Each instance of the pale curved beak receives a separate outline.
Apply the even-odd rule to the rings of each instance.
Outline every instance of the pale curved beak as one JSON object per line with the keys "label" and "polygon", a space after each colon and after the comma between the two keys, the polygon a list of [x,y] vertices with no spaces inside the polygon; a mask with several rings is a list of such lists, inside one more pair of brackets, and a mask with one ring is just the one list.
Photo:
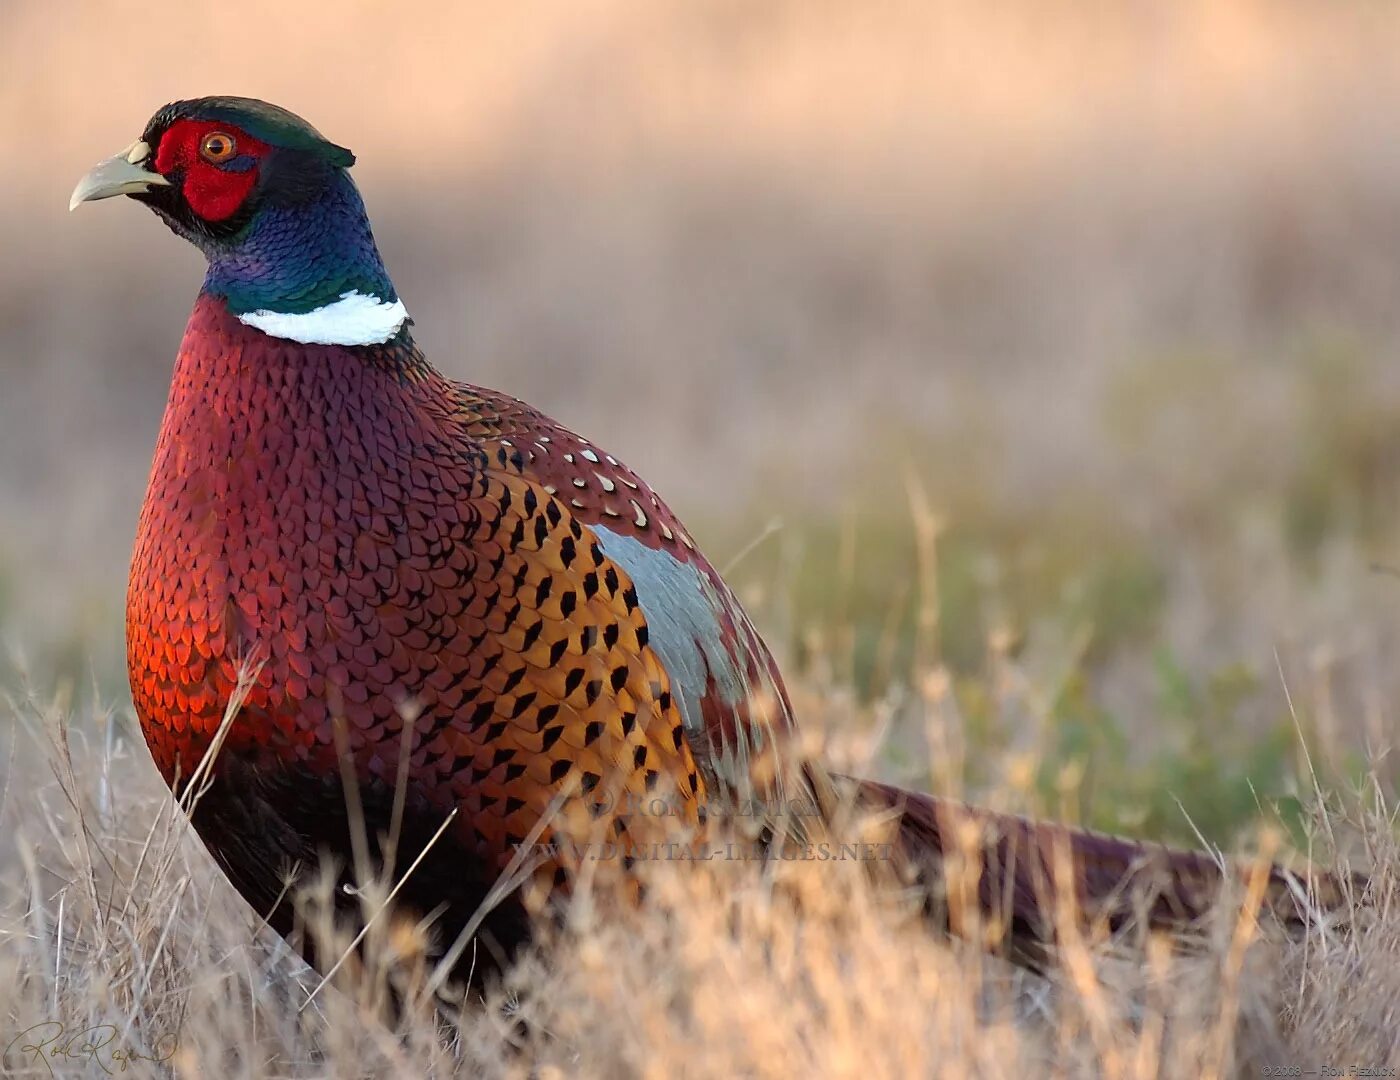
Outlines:
{"label": "pale curved beak", "polygon": [[146,142],[139,140],[121,153],[96,165],[79,181],[70,198],[69,206],[70,212],[83,202],[94,201],[120,195],[147,191],[152,186],[169,185],[169,181],[158,173],[146,170],[142,164],[150,155],[150,147]]}

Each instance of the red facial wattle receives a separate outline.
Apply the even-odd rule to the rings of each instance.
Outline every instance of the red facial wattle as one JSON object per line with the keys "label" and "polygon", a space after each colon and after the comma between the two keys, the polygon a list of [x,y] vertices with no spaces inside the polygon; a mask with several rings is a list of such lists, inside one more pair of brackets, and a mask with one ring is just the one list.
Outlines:
{"label": "red facial wattle", "polygon": [[[229,124],[207,120],[186,119],[173,124],[161,138],[155,161],[156,170],[167,177],[177,170],[183,170],[182,192],[191,209],[204,220],[214,222],[226,220],[236,213],[256,183],[259,165],[269,146]],[[201,147],[206,137],[219,132],[232,136],[237,151],[230,161],[219,164],[207,160],[201,153]]]}

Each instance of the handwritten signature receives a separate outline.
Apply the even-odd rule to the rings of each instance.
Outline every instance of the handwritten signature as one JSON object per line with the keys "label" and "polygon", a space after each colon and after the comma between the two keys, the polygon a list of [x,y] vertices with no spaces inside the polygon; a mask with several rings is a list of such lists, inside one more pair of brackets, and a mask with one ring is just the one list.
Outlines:
{"label": "handwritten signature", "polygon": [[9,1067],[24,1061],[47,1070],[48,1076],[55,1076],[53,1062],[89,1064],[109,1075],[125,1072],[134,1062],[162,1063],[171,1060],[178,1048],[178,1038],[176,1032],[168,1032],[156,1038],[148,1055],[118,1043],[121,1032],[114,1024],[100,1024],[72,1031],[65,1022],[55,1020],[38,1023],[19,1033],[6,1045],[0,1062]]}

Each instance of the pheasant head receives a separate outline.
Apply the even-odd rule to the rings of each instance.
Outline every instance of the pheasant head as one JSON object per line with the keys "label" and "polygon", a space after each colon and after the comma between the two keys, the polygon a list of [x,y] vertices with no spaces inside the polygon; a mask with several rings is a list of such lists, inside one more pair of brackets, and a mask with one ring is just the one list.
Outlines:
{"label": "pheasant head", "polygon": [[176,233],[199,247],[210,264],[203,291],[224,300],[235,317],[271,335],[304,343],[358,345],[381,343],[394,337],[408,320],[377,249],[360,195],[348,171],[356,159],[349,150],[326,139],[312,125],[284,109],[249,97],[209,97],[166,105],[151,118],[139,139],[117,155],[97,165],[78,182],[69,207],[122,194],[150,206]]}

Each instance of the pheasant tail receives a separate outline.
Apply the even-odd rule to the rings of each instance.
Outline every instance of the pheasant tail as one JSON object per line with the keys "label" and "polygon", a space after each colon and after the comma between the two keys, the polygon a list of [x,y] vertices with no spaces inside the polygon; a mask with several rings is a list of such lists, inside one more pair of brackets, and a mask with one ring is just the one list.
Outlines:
{"label": "pheasant tail", "polygon": [[[1222,894],[1231,866],[1203,853],[1184,851],[994,812],[876,782],[840,778],[858,812],[882,816],[894,825],[894,844],[905,869],[925,894],[929,913],[956,934],[969,934],[973,918],[1020,963],[1042,969],[1068,915],[1082,926],[1095,922],[1119,936],[1135,928],[1183,933],[1200,927]],[[1289,930],[1303,930],[1324,913],[1339,914],[1364,893],[1367,878],[1359,875],[1346,879],[1320,873],[1307,879],[1269,863],[1261,906]],[[1245,863],[1233,868],[1244,883],[1254,871]]]}

